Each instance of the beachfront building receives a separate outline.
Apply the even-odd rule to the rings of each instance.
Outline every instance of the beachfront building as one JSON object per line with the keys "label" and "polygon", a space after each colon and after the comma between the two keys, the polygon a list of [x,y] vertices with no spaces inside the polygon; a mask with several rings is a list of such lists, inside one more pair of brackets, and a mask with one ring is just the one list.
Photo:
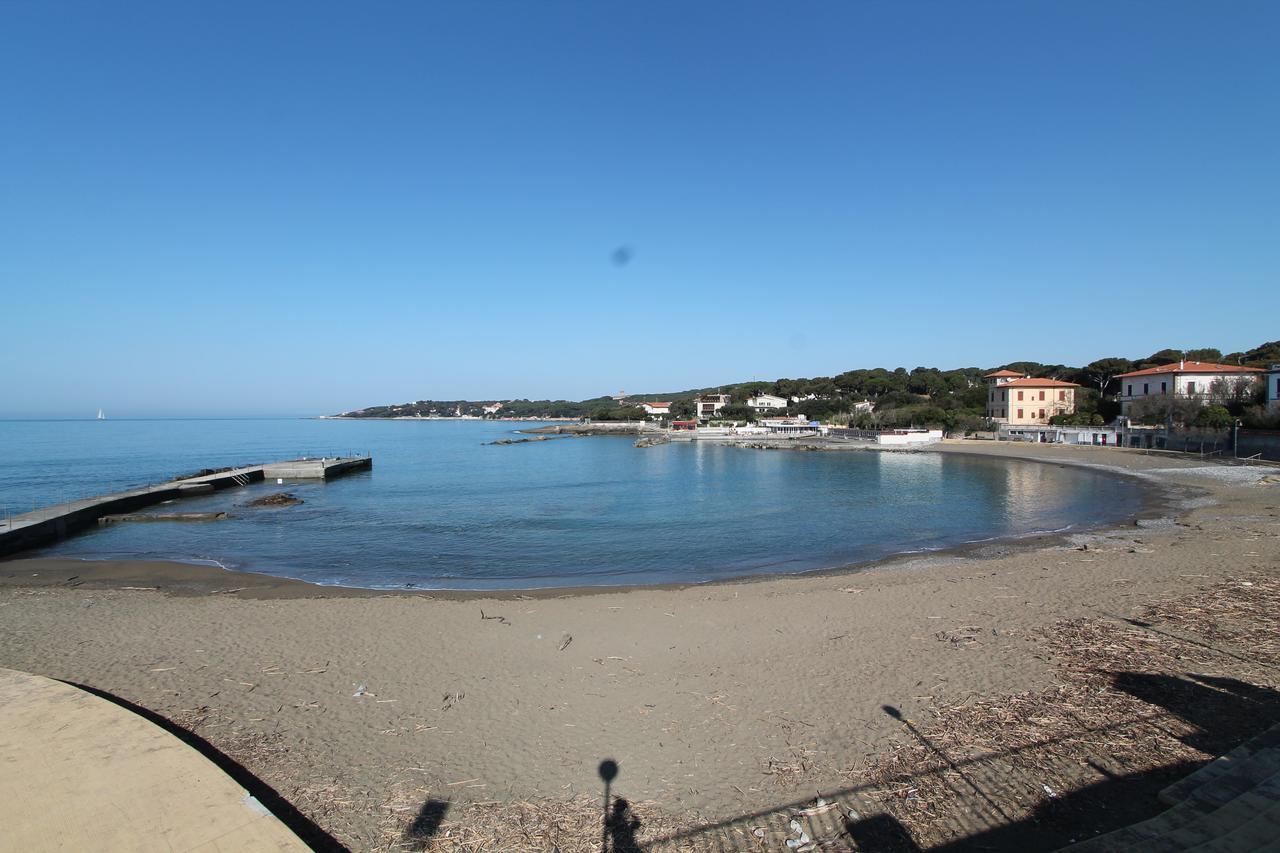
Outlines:
{"label": "beachfront building", "polygon": [[1205,362],[1181,361],[1118,375],[1120,392],[1117,398],[1121,405],[1121,413],[1127,415],[1132,404],[1145,398],[1162,397],[1176,397],[1195,401],[1203,406],[1218,398],[1228,399],[1253,386],[1267,371],[1256,368]]}
{"label": "beachfront building", "polygon": [[989,385],[987,408],[987,417],[997,423],[1011,426],[1044,425],[1055,415],[1070,414],[1075,411],[1075,394],[1080,385],[1059,380],[1030,378],[1010,370],[1001,370],[985,375]]}
{"label": "beachfront building", "polygon": [[1265,398],[1266,406],[1269,411],[1280,411],[1280,364],[1272,364],[1265,378],[1266,386]]}
{"label": "beachfront building", "polygon": [[788,404],[788,399],[786,398],[764,393],[758,393],[751,396],[747,402],[748,406],[757,411],[764,411],[785,409]]}
{"label": "beachfront building", "polygon": [[486,415],[492,415],[500,411],[505,404],[502,402],[494,402],[483,407],[483,410]]}
{"label": "beachfront building", "polygon": [[672,401],[656,402],[642,402],[638,404],[649,415],[655,417],[665,417],[671,414],[670,408],[672,404]]}
{"label": "beachfront building", "polygon": [[1016,441],[1101,446],[1121,446],[1121,435],[1117,426],[1072,425],[1054,426],[1035,425],[1024,427],[1003,427],[996,432],[996,439],[1002,441]]}
{"label": "beachfront building", "polygon": [[761,419],[760,424],[769,434],[778,435],[813,435],[818,433],[821,425],[816,421],[811,421],[802,415],[799,416],[770,419]]}
{"label": "beachfront building", "polygon": [[713,395],[700,395],[694,398],[693,403],[696,417],[700,419],[709,419],[717,416],[722,408],[729,405],[731,401],[730,395],[724,394],[715,394]]}

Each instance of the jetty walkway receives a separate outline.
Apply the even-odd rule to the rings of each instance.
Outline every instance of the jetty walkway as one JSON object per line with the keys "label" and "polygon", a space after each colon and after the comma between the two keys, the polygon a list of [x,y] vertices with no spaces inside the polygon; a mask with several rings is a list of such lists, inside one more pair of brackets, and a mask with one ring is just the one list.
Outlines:
{"label": "jetty walkway", "polygon": [[235,468],[90,498],[68,501],[0,520],[0,557],[48,544],[95,525],[102,516],[132,512],[170,500],[206,494],[228,488],[239,487],[266,480],[327,480],[349,473],[373,468],[371,455],[360,456],[305,458]]}

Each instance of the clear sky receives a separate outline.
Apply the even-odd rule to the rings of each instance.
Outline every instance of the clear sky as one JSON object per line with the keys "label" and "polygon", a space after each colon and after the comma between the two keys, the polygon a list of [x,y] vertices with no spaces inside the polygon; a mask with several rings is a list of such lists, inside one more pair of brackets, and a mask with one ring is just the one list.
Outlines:
{"label": "clear sky", "polygon": [[423,398],[589,397],[618,391],[664,391],[746,379],[826,375],[857,367],[985,366],[1021,359],[1079,364],[1106,355],[1142,356],[1165,346],[1243,349],[1280,335],[1280,4],[1263,2],[688,2],[118,3],[3,0],[0,20],[0,416],[71,415],[313,414]]}

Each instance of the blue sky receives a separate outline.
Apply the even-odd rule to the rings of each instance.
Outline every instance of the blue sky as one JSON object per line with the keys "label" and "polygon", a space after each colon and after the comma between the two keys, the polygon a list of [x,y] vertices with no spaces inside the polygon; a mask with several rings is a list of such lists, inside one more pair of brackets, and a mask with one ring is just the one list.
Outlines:
{"label": "blue sky", "polygon": [[1180,346],[1243,349],[1280,336],[1280,62],[1274,51],[1280,8],[1275,2],[737,3],[69,3],[0,3],[0,361],[6,369],[0,416],[75,415],[312,414],[421,398],[587,397],[618,391],[660,391],[757,378],[828,375],[855,367],[986,366],[1018,359],[1072,363]]}

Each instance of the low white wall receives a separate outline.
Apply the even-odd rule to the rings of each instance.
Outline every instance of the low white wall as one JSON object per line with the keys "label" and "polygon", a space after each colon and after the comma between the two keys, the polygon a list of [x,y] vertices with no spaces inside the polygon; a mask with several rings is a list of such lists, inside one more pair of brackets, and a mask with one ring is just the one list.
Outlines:
{"label": "low white wall", "polygon": [[882,434],[877,437],[877,444],[900,446],[926,444],[942,440],[942,430],[931,430],[927,432],[898,435],[894,434]]}

